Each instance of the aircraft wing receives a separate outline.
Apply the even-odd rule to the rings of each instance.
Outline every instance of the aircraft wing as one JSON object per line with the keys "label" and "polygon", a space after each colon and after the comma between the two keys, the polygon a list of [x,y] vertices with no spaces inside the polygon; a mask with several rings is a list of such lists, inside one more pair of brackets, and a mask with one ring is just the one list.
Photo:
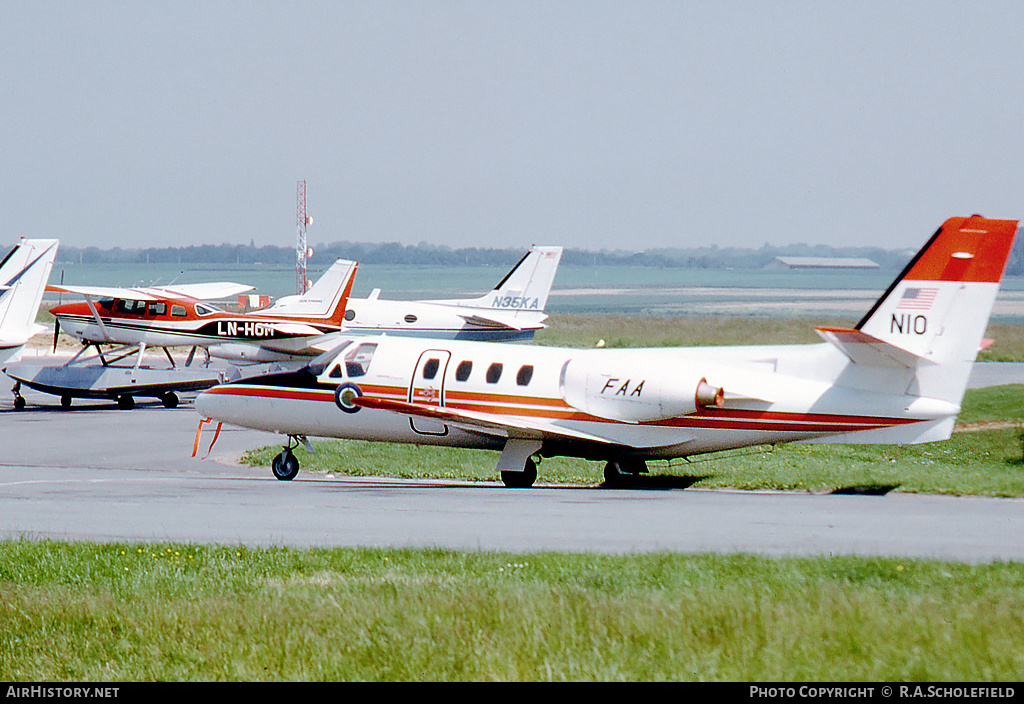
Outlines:
{"label": "aircraft wing", "polygon": [[363,396],[352,399],[352,403],[361,407],[383,410],[460,426],[466,429],[479,431],[488,434],[514,438],[586,441],[616,447],[620,444],[603,437],[563,427],[522,418],[516,420],[515,424],[510,423],[506,416],[446,408],[372,397]]}
{"label": "aircraft wing", "polygon": [[156,296],[145,292],[145,289],[124,288],[118,287],[86,286],[46,285],[46,291],[50,292],[75,294],[93,298],[117,298],[129,300],[154,301],[159,300]]}
{"label": "aircraft wing", "polygon": [[282,323],[272,322],[264,325],[269,325],[276,331],[286,335],[297,336],[302,336],[319,337],[322,335],[321,331],[317,328],[307,324],[287,322]]}
{"label": "aircraft wing", "polygon": [[256,289],[253,286],[231,282],[208,282],[210,283],[179,284],[162,287],[154,287],[146,290],[160,292],[167,296],[183,296],[203,300],[217,300],[233,298],[238,295]]}
{"label": "aircraft wing", "polygon": [[458,315],[469,324],[487,328],[502,328],[516,330],[531,329],[539,327],[544,327],[541,322],[549,316],[543,314],[528,320],[520,319],[513,315],[505,315],[495,312],[488,312],[484,315],[479,312]]}
{"label": "aircraft wing", "polygon": [[244,292],[254,290],[252,286],[228,282],[214,282],[216,283],[184,284],[163,287],[118,287],[59,285],[48,285],[45,290],[50,292],[75,294],[95,298],[115,298],[127,300],[155,301],[168,298],[191,298],[202,300],[229,298]]}

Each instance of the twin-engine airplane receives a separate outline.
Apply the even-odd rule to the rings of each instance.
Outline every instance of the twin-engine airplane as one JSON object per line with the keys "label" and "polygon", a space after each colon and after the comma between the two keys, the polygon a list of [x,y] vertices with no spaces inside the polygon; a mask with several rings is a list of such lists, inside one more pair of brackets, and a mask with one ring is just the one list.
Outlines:
{"label": "twin-engine airplane", "polygon": [[18,360],[28,339],[45,328],[36,323],[37,313],[58,247],[58,239],[22,239],[0,263],[0,366]]}
{"label": "twin-engine airplane", "polygon": [[291,443],[316,436],[501,450],[497,468],[506,486],[525,487],[535,483],[537,458],[562,455],[606,461],[605,476],[610,483],[646,470],[646,462],[756,445],[795,442],[912,444],[942,440],[950,437],[1019,223],[973,216],[948,219],[854,329],[818,328],[822,343],[802,345],[639,349],[563,349],[492,343],[428,341],[393,337],[353,338],[298,371],[224,384],[199,394],[195,406],[206,422],[211,420],[288,435],[289,442],[273,462],[274,475],[286,481],[299,471]]}
{"label": "twin-engine airplane", "polygon": [[536,331],[544,328],[546,302],[564,249],[559,246],[534,246],[489,293],[477,298],[446,300],[400,301],[378,299],[380,291],[376,288],[366,299],[350,299],[345,316],[345,331],[352,333],[378,334],[382,333],[421,337],[486,341],[531,341]]}

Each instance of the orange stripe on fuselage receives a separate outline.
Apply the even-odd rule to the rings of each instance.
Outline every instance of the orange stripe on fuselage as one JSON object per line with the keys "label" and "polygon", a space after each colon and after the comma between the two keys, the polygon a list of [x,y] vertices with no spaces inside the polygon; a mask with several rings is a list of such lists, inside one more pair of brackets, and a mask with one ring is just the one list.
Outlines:
{"label": "orange stripe on fuselage", "polygon": [[[705,409],[683,416],[635,424],[594,416],[573,408],[560,399],[477,393],[463,393],[477,400],[473,403],[446,402],[445,409],[481,412],[513,418],[520,417],[553,421],[566,420],[643,427],[776,431],[819,433],[853,432],[921,422],[929,419],[904,418],[734,409]],[[206,392],[251,397],[278,398],[307,401],[334,402],[334,395],[331,391],[231,384],[212,388]],[[404,387],[369,385],[361,387],[365,395],[394,400],[405,400],[408,390]]]}

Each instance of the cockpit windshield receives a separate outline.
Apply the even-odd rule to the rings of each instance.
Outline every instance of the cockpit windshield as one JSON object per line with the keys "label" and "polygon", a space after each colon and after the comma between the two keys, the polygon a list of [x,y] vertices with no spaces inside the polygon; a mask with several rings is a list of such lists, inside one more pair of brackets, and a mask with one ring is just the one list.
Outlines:
{"label": "cockpit windshield", "polygon": [[215,306],[209,304],[201,303],[197,303],[195,306],[195,310],[197,314],[201,316],[205,316],[220,312],[224,312]]}
{"label": "cockpit windshield", "polygon": [[350,339],[342,342],[337,346],[319,355],[309,362],[308,368],[316,376],[321,376],[326,369],[328,365],[336,359],[342,351],[352,345],[353,341]]}

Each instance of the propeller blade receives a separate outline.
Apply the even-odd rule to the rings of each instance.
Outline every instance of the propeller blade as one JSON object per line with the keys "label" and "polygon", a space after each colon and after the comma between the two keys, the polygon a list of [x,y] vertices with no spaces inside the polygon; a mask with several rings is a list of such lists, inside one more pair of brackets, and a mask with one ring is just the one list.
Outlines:
{"label": "propeller blade", "polygon": [[60,329],[59,319],[55,318],[54,332],[53,345],[53,351],[55,354],[57,347]]}

